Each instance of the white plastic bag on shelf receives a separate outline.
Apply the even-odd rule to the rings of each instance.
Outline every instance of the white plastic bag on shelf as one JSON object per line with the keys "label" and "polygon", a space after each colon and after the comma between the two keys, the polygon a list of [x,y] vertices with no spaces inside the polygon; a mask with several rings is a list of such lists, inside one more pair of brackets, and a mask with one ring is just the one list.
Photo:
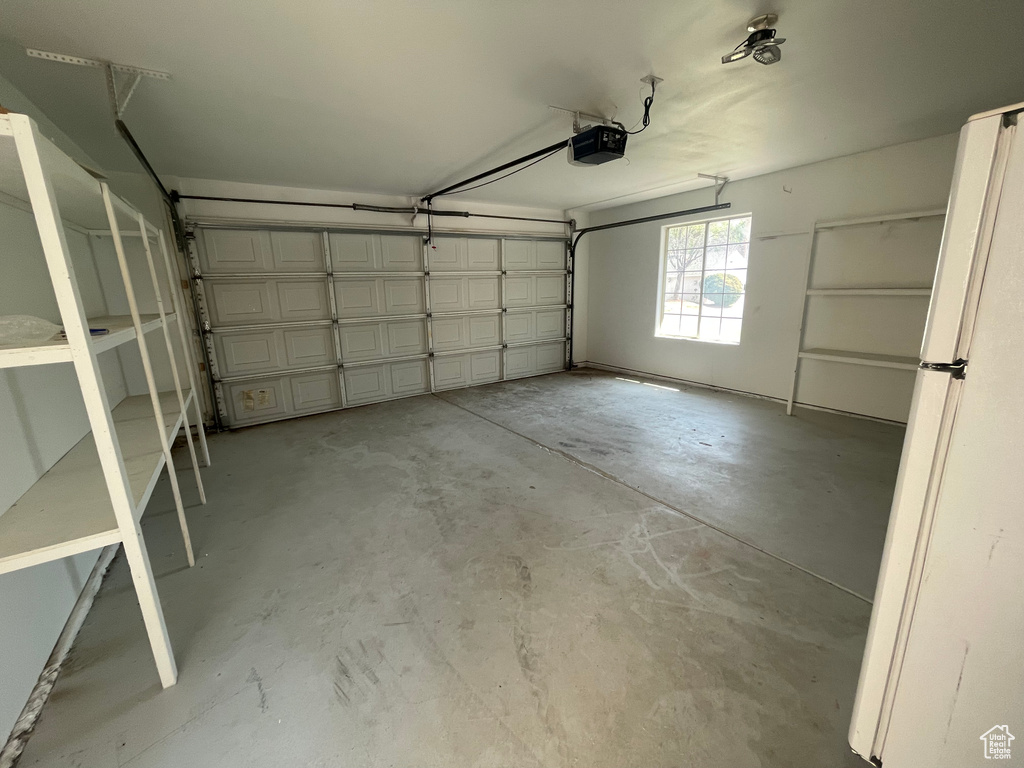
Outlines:
{"label": "white plastic bag on shelf", "polygon": [[9,315],[0,317],[0,345],[20,344],[46,341],[52,339],[62,328],[42,318],[27,315]]}

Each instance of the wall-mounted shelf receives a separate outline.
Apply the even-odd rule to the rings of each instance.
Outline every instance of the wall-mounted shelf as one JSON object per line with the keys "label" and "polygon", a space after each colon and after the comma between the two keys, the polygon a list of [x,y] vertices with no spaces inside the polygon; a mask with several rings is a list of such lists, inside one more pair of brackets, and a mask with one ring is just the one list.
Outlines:
{"label": "wall-mounted shelf", "polygon": [[[809,359],[842,364],[899,370],[916,371],[921,363],[917,357],[871,352],[824,348],[805,348],[806,328],[808,313],[808,297],[876,297],[883,298],[930,297],[932,289],[928,286],[891,286],[811,287],[811,276],[815,258],[817,235],[821,231],[852,227],[857,227],[901,221],[913,221],[945,216],[945,209],[931,209],[902,213],[884,214],[850,219],[816,222],[806,234],[810,235],[804,275],[804,295],[786,414],[792,415],[799,377],[801,360]],[[773,233],[772,238],[797,233]]]}
{"label": "wall-mounted shelf", "polygon": [[[170,448],[175,437],[184,429],[201,502],[206,502],[187,411],[192,406],[205,464],[210,461],[195,388],[191,350],[182,321],[177,284],[163,232],[46,139],[27,115],[0,114],[0,200],[33,214],[64,333],[39,344],[0,346],[0,369],[72,362],[91,430],[31,486],[13,506],[0,515],[0,573],[14,571],[120,542],[123,546],[163,687],[176,683],[177,671],[140,521],[161,472],[166,468],[190,566],[195,562]],[[108,232],[113,243],[129,314],[87,318],[67,239],[69,232]],[[111,404],[98,355],[132,341],[136,344],[148,391]],[[157,313],[141,314],[123,235],[132,231],[132,258],[148,268]],[[161,328],[174,389],[158,391],[146,334]],[[181,354],[187,377],[180,376],[176,355]],[[107,334],[92,337],[90,328],[106,328]],[[158,274],[153,252],[161,258],[162,279]],[[177,325],[176,341],[172,338],[171,325]],[[165,311],[164,292],[171,298]]]}
{"label": "wall-mounted shelf", "polygon": [[926,297],[931,295],[931,287],[920,287],[910,288],[906,287],[888,288],[879,288],[857,287],[855,288],[826,288],[808,289],[806,295],[811,296],[920,296]]}
{"label": "wall-mounted shelf", "polygon": [[[107,490],[94,438],[90,432],[43,475],[0,519],[0,574],[95,549],[121,540],[121,535]],[[134,516],[140,519],[165,463],[158,432],[152,426],[153,414],[150,396],[127,397],[112,412],[134,501]],[[174,391],[161,393],[161,401],[166,409],[163,421],[165,429],[176,435],[180,429],[183,416],[178,408],[177,395]],[[186,407],[192,403],[192,391],[186,396]],[[75,508],[75,515],[65,514],[68,508]]]}
{"label": "wall-mounted shelf", "polygon": [[812,348],[799,351],[799,357],[803,359],[813,359],[869,366],[910,370],[916,370],[920,362],[917,358],[873,353],[817,348]]}
{"label": "wall-mounted shelf", "polygon": [[[55,337],[51,340],[36,343],[30,346],[0,346],[0,368],[6,368],[69,362],[73,359],[70,345],[66,339]],[[104,328],[108,330],[108,334],[90,337],[94,352],[98,354],[134,340],[137,337],[132,315],[118,315],[88,318],[89,328]],[[148,314],[140,315],[143,333],[148,333],[175,319],[175,315],[171,313],[162,318],[156,314]]]}

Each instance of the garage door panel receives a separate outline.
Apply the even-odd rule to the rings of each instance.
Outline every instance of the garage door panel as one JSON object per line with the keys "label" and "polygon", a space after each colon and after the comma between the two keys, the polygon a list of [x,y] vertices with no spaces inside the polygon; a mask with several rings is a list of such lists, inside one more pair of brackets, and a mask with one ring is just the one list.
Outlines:
{"label": "garage door panel", "polygon": [[328,293],[325,279],[306,281],[281,281],[277,283],[280,312],[280,320],[285,321],[316,320],[331,320],[331,312],[328,301]]}
{"label": "garage door panel", "polygon": [[505,378],[509,379],[535,375],[562,370],[564,366],[565,342],[556,342],[544,344],[528,345],[520,347],[511,347],[505,350]]}
{"label": "garage door panel", "polygon": [[429,379],[428,360],[407,361],[389,364],[389,368],[391,387],[391,393],[395,396],[404,396],[429,392]]}
{"label": "garage door panel", "polygon": [[536,254],[535,259],[536,269],[541,270],[561,270],[565,268],[566,262],[566,248],[564,243],[559,241],[536,241]]}
{"label": "garage door panel", "polygon": [[548,339],[565,337],[566,333],[566,311],[563,309],[555,310],[542,310],[537,312],[536,326],[538,339]]}
{"label": "garage door panel", "polygon": [[500,241],[496,239],[467,238],[467,262],[468,271],[491,271],[500,269]]}
{"label": "garage door panel", "polygon": [[373,271],[375,267],[375,247],[374,236],[370,234],[350,233],[330,233],[329,240],[333,269],[335,273],[342,271]]}
{"label": "garage door panel", "polygon": [[432,312],[447,312],[464,311],[468,309],[468,301],[466,295],[466,289],[465,278],[452,277],[438,278],[432,277],[429,282],[429,289]]}
{"label": "garage door panel", "polygon": [[506,335],[508,343],[564,338],[566,329],[564,308],[556,309],[543,309],[509,312],[506,318]]}
{"label": "garage door panel", "polygon": [[468,262],[464,238],[436,237],[429,247],[429,265],[432,272],[439,271],[466,271]]}
{"label": "garage door panel", "polygon": [[334,273],[347,272],[371,272],[375,271],[396,272],[422,272],[422,241],[418,236],[384,235],[369,233],[330,233],[329,240]]}
{"label": "garage door panel", "polygon": [[501,350],[486,350],[482,351],[439,357],[434,359],[434,373],[435,389],[444,390],[477,385],[500,380],[500,362]]}
{"label": "garage door panel", "polygon": [[495,345],[501,343],[501,324],[499,315],[489,315],[485,316],[473,316],[466,319],[469,327],[469,346],[476,347]]}
{"label": "garage door panel", "polygon": [[223,230],[204,230],[199,241],[201,245],[199,249],[200,263],[203,274],[255,272],[267,272],[273,270],[273,260],[270,233],[263,231]]}
{"label": "garage door panel", "polygon": [[506,341],[510,343],[534,340],[536,338],[535,325],[535,313],[531,312],[508,313],[505,320],[505,329]]}
{"label": "garage door panel", "polygon": [[384,297],[384,313],[389,315],[410,314],[421,314],[425,312],[425,303],[422,279],[418,278],[379,278]]}
{"label": "garage door panel", "polygon": [[332,329],[328,327],[315,327],[311,328],[298,328],[280,329],[284,349],[286,362],[289,367],[313,367],[337,363]]}
{"label": "garage door panel", "polygon": [[431,329],[434,349],[439,351],[461,349],[468,347],[468,318],[450,317],[446,318],[433,318]]}
{"label": "garage door panel", "polygon": [[385,384],[385,365],[347,369],[343,372],[347,399],[350,404],[361,404],[379,401],[387,398],[387,388]]}
{"label": "garage door panel", "polygon": [[384,354],[384,350],[382,334],[382,324],[375,323],[363,325],[339,325],[339,332],[343,361],[357,361],[381,358]]}
{"label": "garage door panel", "polygon": [[564,342],[556,342],[558,343],[541,344],[536,346],[536,353],[535,357],[537,373],[541,373],[557,371],[563,369],[565,365],[565,346]]}
{"label": "garage door panel", "polygon": [[415,320],[411,321],[391,321],[385,324],[387,329],[388,351],[392,356],[408,356],[427,353],[426,324],[425,320]]}
{"label": "garage door panel", "polygon": [[379,316],[413,314],[425,314],[425,308],[421,278],[367,277],[341,279],[336,281],[335,291],[339,319]]}
{"label": "garage door panel", "polygon": [[564,241],[523,240],[513,239],[504,240],[505,258],[504,268],[509,271],[548,270],[560,270],[565,268],[566,262],[566,247]]}
{"label": "garage door panel", "polygon": [[233,377],[256,373],[265,373],[289,368],[310,367],[337,364],[330,327],[320,326],[302,328],[276,328],[214,333],[214,344],[220,375],[227,377]]}
{"label": "garage door panel", "polygon": [[221,385],[223,398],[231,426],[243,426],[283,418],[339,408],[341,404],[337,370],[319,371],[228,382]]}
{"label": "garage door panel", "polygon": [[224,399],[231,425],[244,425],[286,416],[288,412],[285,377],[266,378],[249,381],[232,382],[224,385]]}
{"label": "garage door panel", "polygon": [[317,273],[325,271],[325,258],[321,234],[314,232],[278,232],[235,230],[204,230],[200,239],[201,246],[199,250],[202,273],[208,275],[234,273],[312,272]]}
{"label": "garage door panel", "polygon": [[500,285],[498,277],[471,276],[453,277],[431,277],[430,281],[431,311],[437,313],[469,311],[500,308]]}
{"label": "garage door panel", "polygon": [[434,358],[434,380],[436,389],[441,390],[467,386],[469,378],[468,361],[465,355],[459,355]]}
{"label": "garage door panel", "polygon": [[536,304],[535,295],[535,280],[533,276],[520,276],[518,277],[508,276],[505,283],[505,302],[507,307],[531,306]]}
{"label": "garage door panel", "polygon": [[440,278],[432,277],[430,281],[431,311],[440,313],[449,312],[469,311],[500,308],[500,285],[498,277],[471,276],[451,277],[446,276]]}
{"label": "garage door panel", "polygon": [[472,310],[491,309],[500,309],[500,290],[499,277],[468,277],[467,282],[468,308]]}
{"label": "garage door panel", "polygon": [[509,270],[524,270],[535,269],[536,257],[535,241],[507,239],[503,241],[504,253],[504,269]]}
{"label": "garage door panel", "polygon": [[427,354],[426,324],[423,318],[405,321],[398,320],[351,324],[341,324],[339,328],[343,361],[353,362],[423,354]]}
{"label": "garage door panel", "polygon": [[534,277],[536,285],[536,303],[539,305],[565,304],[565,279],[561,276],[544,275]]}
{"label": "garage door panel", "polygon": [[423,244],[419,237],[385,235],[381,236],[381,258],[380,267],[385,271],[410,271],[417,272],[423,270],[422,253]]}
{"label": "garage door panel", "polygon": [[273,282],[234,281],[228,280],[206,281],[205,293],[212,326],[225,326],[280,322],[281,318],[278,304],[276,286]]}
{"label": "garage door panel", "polygon": [[274,261],[274,269],[289,272],[314,272],[321,273],[326,271],[325,257],[321,233],[311,232],[271,232],[271,242]]}
{"label": "garage door panel", "polygon": [[218,333],[213,336],[219,371],[223,376],[236,376],[250,373],[276,370],[282,367],[280,348],[275,328],[266,330],[228,333]]}
{"label": "garage door panel", "polygon": [[370,278],[336,281],[335,288],[335,293],[339,318],[351,318],[383,314],[381,307],[382,301],[378,289],[379,279]]}
{"label": "garage door panel", "polygon": [[359,366],[346,368],[343,372],[348,403],[354,405],[363,404],[429,392],[429,373],[427,359]]}
{"label": "garage door panel", "polygon": [[433,242],[429,254],[431,272],[469,272],[498,271],[500,267],[500,241],[496,239],[478,238],[436,237]]}
{"label": "garage door panel", "polygon": [[328,370],[303,374],[289,377],[293,410],[297,413],[306,413],[335,408],[341,406],[340,390],[338,374],[336,370]]}

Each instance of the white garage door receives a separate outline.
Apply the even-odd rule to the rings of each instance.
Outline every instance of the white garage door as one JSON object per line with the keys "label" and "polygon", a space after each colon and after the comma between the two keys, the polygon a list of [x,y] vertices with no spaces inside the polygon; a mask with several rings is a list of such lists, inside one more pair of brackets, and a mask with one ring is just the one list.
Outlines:
{"label": "white garage door", "polygon": [[424,246],[421,235],[337,230],[252,230],[202,227],[194,228],[190,249],[220,420],[226,426],[235,427],[432,392],[557,371],[566,368],[569,321],[566,240],[519,237],[435,236],[433,246]]}

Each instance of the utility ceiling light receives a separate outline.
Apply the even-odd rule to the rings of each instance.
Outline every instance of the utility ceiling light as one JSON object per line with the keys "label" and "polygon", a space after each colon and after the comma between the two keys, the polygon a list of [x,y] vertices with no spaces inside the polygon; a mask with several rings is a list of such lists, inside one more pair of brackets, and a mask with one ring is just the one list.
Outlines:
{"label": "utility ceiling light", "polygon": [[776,29],[772,28],[778,19],[777,14],[769,13],[755,18],[750,21],[747,29],[751,34],[731,52],[722,57],[722,63],[727,64],[753,55],[754,60],[765,65],[774,64],[781,60],[782,56],[779,46],[785,42],[785,38],[776,38]]}

